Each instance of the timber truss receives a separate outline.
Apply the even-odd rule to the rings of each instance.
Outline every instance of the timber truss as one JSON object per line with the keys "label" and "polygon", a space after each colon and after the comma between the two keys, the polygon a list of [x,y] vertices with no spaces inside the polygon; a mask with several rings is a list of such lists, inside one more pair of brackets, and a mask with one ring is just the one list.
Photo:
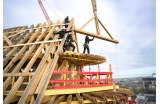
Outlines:
{"label": "timber truss", "polygon": [[[4,56],[3,65],[3,82],[4,80],[3,86],[4,104],[7,104],[15,102],[19,104],[29,103],[31,104],[35,103],[36,104],[44,103],[53,104],[72,104],[94,103],[114,101],[115,102],[121,98],[126,99],[126,97],[134,95],[132,91],[124,89],[120,89],[118,86],[113,83],[112,73],[113,75],[111,64],[108,72],[89,72],[83,71],[83,66],[94,65],[98,65],[102,63],[106,62],[106,58],[102,56],[91,54],[83,54],[78,52],[78,44],[77,47],[77,52],[65,51],[67,52],[62,52],[65,41],[67,37],[68,33],[66,33],[62,40],[57,38],[60,36],[53,33],[57,31],[57,27],[59,32],[65,25],[61,22],[57,21],[56,23],[46,24],[47,23],[39,24],[36,26],[31,25],[30,27],[24,26],[17,27],[6,29],[4,29],[3,40],[3,58]],[[72,34],[77,42],[76,31],[74,27],[74,20],[72,19],[68,26],[67,30],[72,30]],[[51,58],[50,54],[54,54],[54,57]],[[103,76],[103,78],[100,77]]]}
{"label": "timber truss", "polygon": [[[84,67],[92,65],[98,65],[107,61],[105,57],[99,55],[89,54],[83,54],[79,52],[77,37],[77,33],[90,36],[114,43],[118,43],[118,41],[114,39],[99,19],[98,20],[97,14],[96,1],[92,0],[92,5],[93,9],[94,17],[92,18],[79,29],[75,28],[74,19],[72,19],[68,24],[58,21],[55,23],[46,24],[46,23],[41,24],[40,22],[37,26],[31,25],[30,27],[26,26],[21,26],[12,28],[4,29],[3,38],[3,96],[4,104],[16,103],[21,104],[78,104],[91,103],[95,104],[102,103],[109,103],[111,102],[115,104],[120,101],[125,102],[129,102],[126,98],[134,95],[134,93],[127,89],[123,89],[116,85],[114,83],[112,76],[112,67],[113,66],[109,65],[109,71],[99,72],[101,71],[94,72],[88,71],[84,71]],[[66,33],[62,39],[59,39],[59,35],[55,35],[54,33],[63,29],[65,25],[69,25],[66,29],[67,31],[71,30],[72,35],[76,42],[76,52],[67,51],[63,53],[63,47],[69,33]],[[82,30],[82,29],[93,20],[95,20],[97,34],[96,34]],[[99,23],[107,33],[110,38],[105,37],[100,35]]]}

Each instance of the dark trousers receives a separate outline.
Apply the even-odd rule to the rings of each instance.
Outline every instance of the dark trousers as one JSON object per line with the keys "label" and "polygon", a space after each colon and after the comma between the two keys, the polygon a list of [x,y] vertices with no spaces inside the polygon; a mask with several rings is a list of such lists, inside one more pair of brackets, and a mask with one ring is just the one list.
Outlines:
{"label": "dark trousers", "polygon": [[75,47],[72,43],[68,45],[70,46],[68,47],[72,47],[73,48],[72,51],[76,50],[75,49]]}
{"label": "dark trousers", "polygon": [[71,43],[70,43],[64,47],[66,48],[64,49],[69,50],[70,47],[74,48],[72,50],[73,52],[75,50],[75,46]]}
{"label": "dark trousers", "polygon": [[89,55],[90,53],[89,46],[84,46],[83,54],[84,52],[85,54],[86,48]]}

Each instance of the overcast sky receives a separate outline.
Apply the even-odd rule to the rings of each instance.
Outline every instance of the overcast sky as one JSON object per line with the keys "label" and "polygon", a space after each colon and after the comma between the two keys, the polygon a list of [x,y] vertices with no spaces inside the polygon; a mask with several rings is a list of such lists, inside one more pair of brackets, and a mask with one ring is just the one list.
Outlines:
{"label": "overcast sky", "polygon": [[[116,44],[101,40],[95,38],[94,41],[90,42],[90,48],[91,54],[95,54],[104,56],[107,60],[107,62],[99,66],[101,71],[108,71],[109,64],[112,64],[115,79],[116,78],[133,77],[150,76],[156,72],[156,0],[97,0],[97,8],[98,18],[102,21],[105,26],[115,39],[119,41],[119,44]],[[35,24],[47,22],[40,8],[37,0],[3,0],[3,28],[8,28],[18,26],[30,25]],[[42,1],[51,20],[55,22],[58,20],[64,21],[63,20],[67,15],[71,18],[75,19],[76,28],[80,28],[84,24],[91,18],[93,17],[92,7],[91,0],[42,0]],[[82,42],[83,44],[85,36],[78,34],[78,39],[80,51],[81,53],[83,50]],[[93,20],[84,30],[95,33],[95,25]],[[107,33],[101,28],[101,35],[108,37]],[[96,71],[98,70],[97,66],[93,66],[92,70]],[[85,69],[88,70],[88,67]]]}

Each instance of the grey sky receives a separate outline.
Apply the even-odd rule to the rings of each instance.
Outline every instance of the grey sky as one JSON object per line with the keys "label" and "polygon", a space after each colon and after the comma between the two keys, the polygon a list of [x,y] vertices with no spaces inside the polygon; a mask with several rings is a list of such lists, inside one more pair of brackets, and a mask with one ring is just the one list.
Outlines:
{"label": "grey sky", "polygon": [[[118,39],[120,43],[116,45],[113,43],[108,42],[97,39],[90,43],[90,49],[92,54],[96,54],[104,56],[107,58],[107,62],[99,66],[101,71],[108,71],[108,64],[112,64],[114,75],[114,77],[130,77],[145,76],[149,76],[156,71],[156,0],[97,0],[97,4],[98,16],[100,20],[101,20],[108,30],[117,41]],[[3,28],[10,28],[10,27],[27,25],[29,26],[33,24],[42,23],[46,21],[37,1],[38,0],[3,0]],[[92,0],[42,0],[43,3],[49,15],[50,19],[54,22],[59,19],[59,17],[63,20],[66,15],[70,16],[70,18],[75,18],[75,22],[76,28],[80,28],[83,24],[93,17],[92,8],[90,4]],[[90,31],[95,33],[94,21],[92,21],[84,30]],[[80,50],[82,53],[83,49],[81,42],[84,43],[84,36],[78,34]],[[102,35],[107,36],[104,30],[100,30]],[[48,3],[58,15],[58,17],[47,4]],[[94,65],[92,70],[98,70]],[[80,11],[84,8],[86,9],[81,12]]]}

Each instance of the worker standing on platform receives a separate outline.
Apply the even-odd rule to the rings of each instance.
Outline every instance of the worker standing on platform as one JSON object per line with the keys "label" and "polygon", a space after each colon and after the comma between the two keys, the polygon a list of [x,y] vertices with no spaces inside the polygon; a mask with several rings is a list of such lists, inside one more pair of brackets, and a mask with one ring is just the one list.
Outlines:
{"label": "worker standing on platform", "polygon": [[64,18],[65,28],[69,27],[68,26],[69,21],[70,23],[69,19],[69,16],[66,16],[65,20]]}
{"label": "worker standing on platform", "polygon": [[73,40],[72,34],[69,34],[66,41],[67,45],[66,49],[69,50],[70,47],[74,48],[72,50],[73,52],[75,49],[75,47],[72,42],[76,42],[77,41]]}
{"label": "worker standing on platform", "polygon": [[89,46],[89,42],[94,40],[94,36],[92,39],[89,39],[88,34],[85,38],[85,42],[83,46],[84,46],[84,48],[83,52],[84,54],[87,48],[88,54],[90,54]]}

